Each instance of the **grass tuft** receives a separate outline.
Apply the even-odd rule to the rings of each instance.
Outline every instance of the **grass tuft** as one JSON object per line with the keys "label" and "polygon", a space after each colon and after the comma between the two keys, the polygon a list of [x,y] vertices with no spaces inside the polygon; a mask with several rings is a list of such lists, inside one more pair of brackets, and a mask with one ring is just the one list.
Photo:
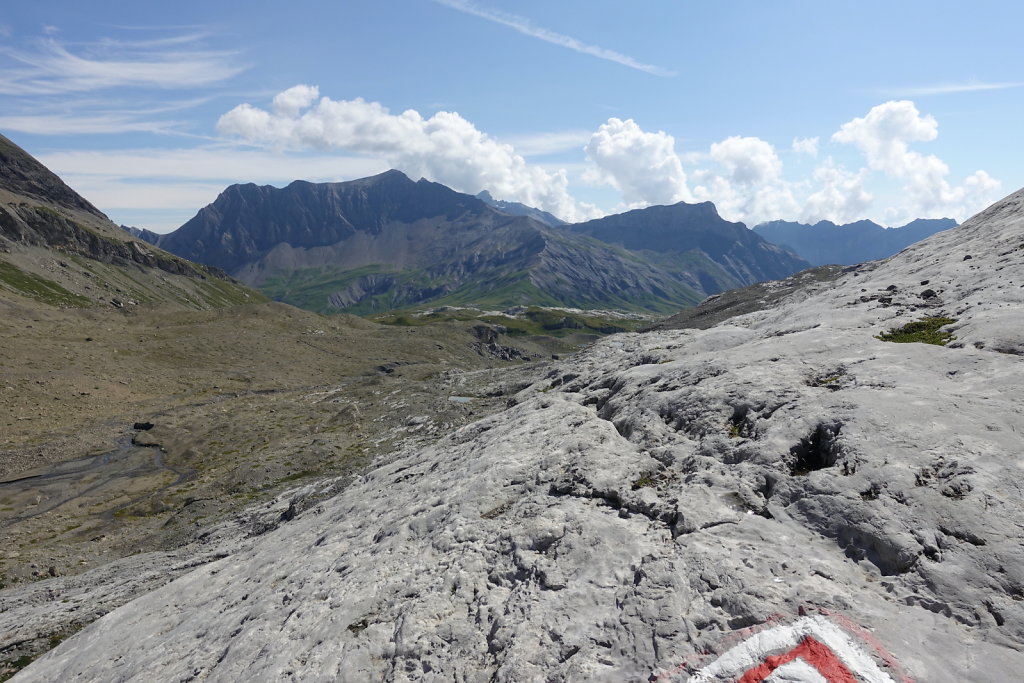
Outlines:
{"label": "grass tuft", "polygon": [[957,320],[946,317],[938,316],[930,317],[909,323],[899,328],[894,328],[875,337],[882,341],[898,343],[925,343],[943,346],[956,339],[952,333],[939,330],[942,327],[953,323]]}

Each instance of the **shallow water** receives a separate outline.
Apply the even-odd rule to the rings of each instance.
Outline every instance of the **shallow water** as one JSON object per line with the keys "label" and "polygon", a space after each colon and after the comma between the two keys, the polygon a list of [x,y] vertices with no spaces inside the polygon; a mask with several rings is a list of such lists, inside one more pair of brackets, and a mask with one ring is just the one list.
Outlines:
{"label": "shallow water", "polygon": [[136,446],[126,440],[114,451],[50,465],[5,481],[0,481],[0,528],[40,516],[63,506],[74,505],[78,508],[100,507],[90,512],[110,517],[119,510],[141,501],[194,476],[194,470],[180,470],[167,464],[160,448]]}

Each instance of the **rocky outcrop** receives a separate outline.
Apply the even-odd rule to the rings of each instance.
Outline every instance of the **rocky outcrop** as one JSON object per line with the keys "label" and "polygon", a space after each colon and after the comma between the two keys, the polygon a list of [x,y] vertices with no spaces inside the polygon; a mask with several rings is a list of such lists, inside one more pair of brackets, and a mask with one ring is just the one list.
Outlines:
{"label": "rocky outcrop", "polygon": [[[1019,395],[1024,378],[1024,268],[1021,261],[1024,197],[1022,190],[955,229],[935,236],[888,260],[841,273],[830,287],[796,288],[772,306],[708,328],[608,337],[517,396],[509,410],[459,429],[434,447],[411,449],[376,467],[338,496],[261,537],[259,544],[212,563],[114,611],[25,669],[24,680],[241,678],[509,681],[532,680],[737,680],[745,669],[753,680],[822,681],[819,666],[857,680],[888,681],[1016,680],[1024,659],[1024,512],[1020,507],[1022,435]],[[882,342],[884,331],[938,313],[952,320],[948,345]]]}
{"label": "rocky outcrop", "polygon": [[814,265],[838,264],[850,265],[888,257],[911,245],[936,233],[956,226],[956,221],[948,218],[936,219],[917,219],[901,227],[888,229],[868,220],[838,226],[830,221],[821,221],[813,225],[784,221],[773,221],[755,226],[753,230],[765,239],[791,250]]}
{"label": "rocky outcrop", "polygon": [[209,276],[227,278],[226,274],[218,269],[191,263],[136,240],[119,240],[96,229],[87,227],[70,216],[48,206],[21,204],[0,206],[0,236],[13,242],[33,246],[55,248],[67,253],[75,253],[100,262],[122,267],[144,267],[155,268],[168,273],[203,279]]}

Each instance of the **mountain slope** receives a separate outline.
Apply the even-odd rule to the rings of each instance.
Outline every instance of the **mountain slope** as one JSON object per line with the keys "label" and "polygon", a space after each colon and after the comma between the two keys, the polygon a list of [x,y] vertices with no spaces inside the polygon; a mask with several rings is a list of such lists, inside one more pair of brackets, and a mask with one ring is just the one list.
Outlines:
{"label": "mountain slope", "polygon": [[665,312],[699,301],[707,294],[705,283],[733,283],[723,267],[699,253],[684,261],[662,263],[523,216],[508,215],[479,199],[424,180],[414,182],[396,170],[378,176],[344,183],[294,183],[282,189],[244,185],[232,186],[180,229],[160,239],[160,246],[180,255],[215,265],[278,299],[321,312],[342,310],[362,313],[416,305],[463,304],[498,306],[529,304],[642,309]]}
{"label": "mountain slope", "polygon": [[265,299],[260,295],[231,281],[221,271],[182,260],[126,233],[56,176],[6,137],[0,136],[0,299],[27,300],[59,306],[85,307],[105,302],[119,307],[129,303],[165,303],[192,308],[205,308]]}
{"label": "mountain slope", "polygon": [[917,219],[901,227],[887,229],[869,220],[864,220],[849,224],[837,225],[829,221],[821,221],[813,225],[782,221],[773,221],[755,226],[753,230],[765,239],[790,249],[814,265],[838,264],[849,265],[887,257],[935,233],[955,227],[957,222],[952,219]]}
{"label": "mountain slope", "polygon": [[[61,645],[24,671],[25,680],[314,678],[364,680],[737,680],[747,671],[751,680],[821,681],[808,665],[830,666],[836,680],[907,681],[1015,680],[1024,661],[1024,512],[1020,505],[1024,443],[1019,395],[1024,379],[1024,268],[1021,258],[1024,199],[1022,190],[963,224],[899,253],[789,294],[776,305],[704,330],[678,330],[606,338],[518,396],[514,407],[453,433],[436,446],[397,453],[336,497],[237,552],[227,543],[222,558],[120,608]],[[946,346],[886,343],[876,335],[928,315],[947,315],[955,341]]]}
{"label": "mountain slope", "polygon": [[721,218],[712,203],[688,204],[681,202],[675,205],[649,207],[569,226],[571,230],[614,244],[620,244],[628,249],[659,254],[701,254],[720,265],[731,278],[731,282],[722,281],[711,273],[703,274],[704,290],[710,294],[736,286],[785,277],[809,266],[796,255],[766,241],[746,228],[743,224],[728,222]]}

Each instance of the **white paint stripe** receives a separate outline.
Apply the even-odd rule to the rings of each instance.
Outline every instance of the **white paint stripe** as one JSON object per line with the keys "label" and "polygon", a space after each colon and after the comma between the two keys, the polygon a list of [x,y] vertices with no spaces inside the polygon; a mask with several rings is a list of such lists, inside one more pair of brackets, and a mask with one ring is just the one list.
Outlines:
{"label": "white paint stripe", "polygon": [[830,683],[814,667],[801,659],[797,659],[776,669],[765,681],[765,683]]}

